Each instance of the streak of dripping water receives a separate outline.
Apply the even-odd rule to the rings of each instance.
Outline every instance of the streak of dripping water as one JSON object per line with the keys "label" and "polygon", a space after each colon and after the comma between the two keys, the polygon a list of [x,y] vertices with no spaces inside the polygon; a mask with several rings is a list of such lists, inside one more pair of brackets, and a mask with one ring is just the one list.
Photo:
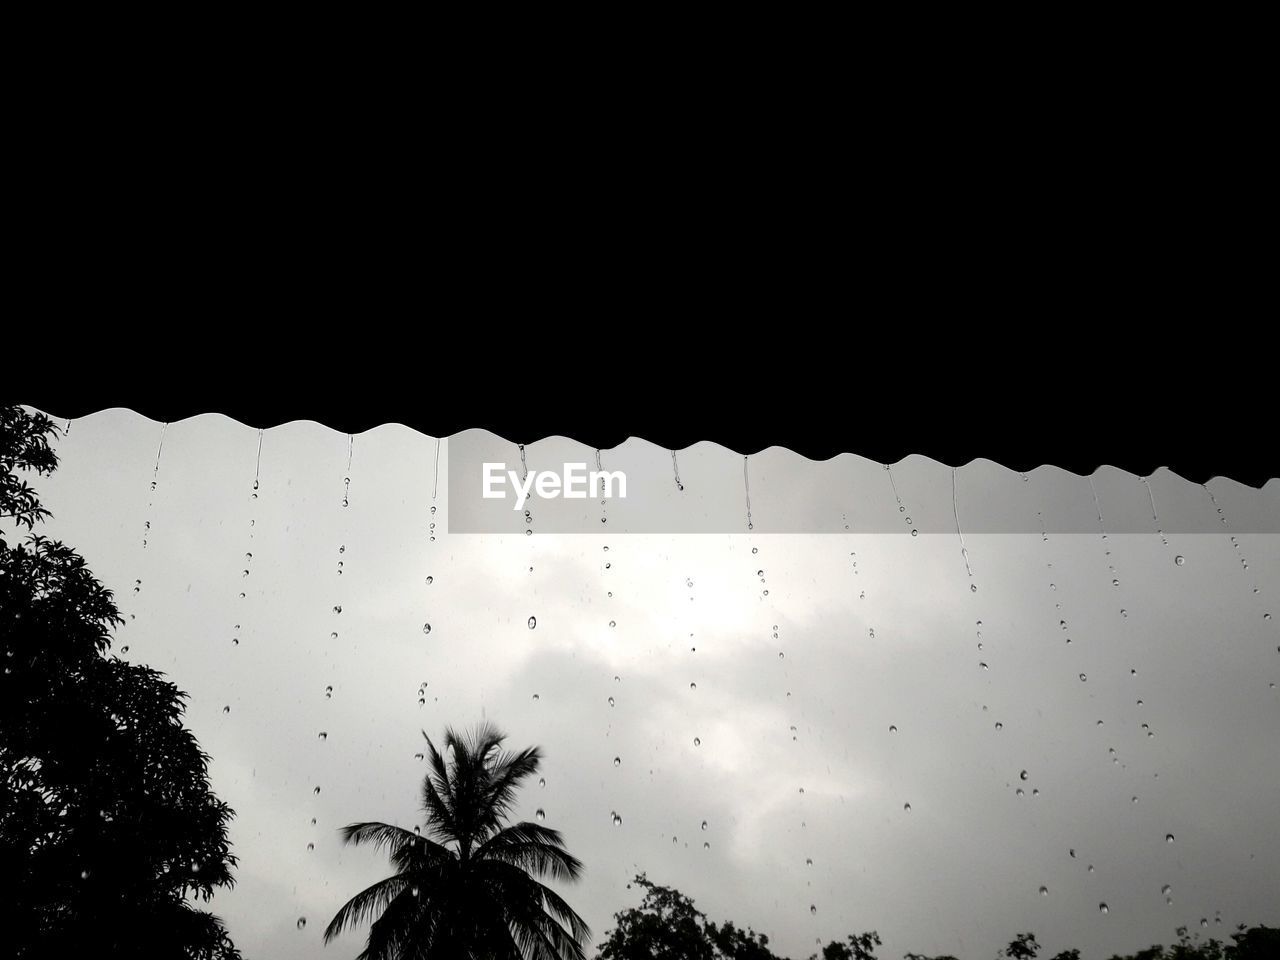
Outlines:
{"label": "streak of dripping water", "polygon": [[[1089,481],[1099,526],[1100,539],[1105,543],[1108,539],[1098,496],[1092,475],[1089,475]],[[1115,566],[1110,559],[1112,554],[1110,548],[1104,546],[1104,550],[1108,563],[1108,569],[1112,586],[1118,588],[1120,584]]]}
{"label": "streak of dripping water", "polygon": [[744,455],[744,484],[746,507],[747,530],[753,530],[753,524],[750,497],[749,478],[749,473],[748,469],[749,457]]}
{"label": "streak of dripping water", "polygon": [[[1250,568],[1247,558],[1243,554],[1239,540],[1236,536],[1230,535],[1230,542],[1234,551],[1239,556],[1242,572],[1249,572]],[[1231,528],[1222,508],[1218,503],[1215,496],[1206,484],[1202,484],[1214,507],[1222,525]],[[1255,582],[1252,589],[1253,594],[1259,594],[1259,585]]]}
{"label": "streak of dripping water", "polygon": [[[885,464],[884,469],[888,475],[895,500],[898,506],[900,515],[903,515],[904,522],[910,528],[912,524],[912,520],[910,516],[905,516],[906,508],[897,490],[891,467],[889,464]],[[916,536],[916,531],[912,529],[912,536]],[[976,592],[976,586],[971,585],[972,589]]]}
{"label": "streak of dripping water", "polygon": [[351,465],[352,461],[354,439],[352,434],[348,434],[348,459],[346,467],[346,473],[344,477],[344,492],[342,502],[344,508],[349,505],[349,492]]}
{"label": "streak of dripping water", "polygon": [[439,460],[441,443],[441,439],[437,437],[436,441],[433,474],[432,502],[434,502],[437,497],[439,469]]}
{"label": "streak of dripping water", "polygon": [[439,459],[441,443],[441,438],[436,438],[436,442],[433,473],[432,503],[430,507],[430,514],[431,518],[428,529],[429,537],[429,542],[435,542],[435,532],[436,524],[434,519],[437,509],[435,502],[437,498],[439,469]]}
{"label": "streak of dripping water", "polygon": [[[602,508],[601,524],[607,524],[606,498],[603,496],[606,488],[602,486],[602,495],[600,503]],[[603,469],[601,461],[601,452],[599,448],[595,448],[595,463],[598,472],[603,473]]]}
{"label": "streak of dripping water", "polygon": [[528,473],[526,459],[526,452],[524,444],[517,444],[521,460],[522,478],[522,484],[526,478]]}
{"label": "streak of dripping water", "polygon": [[150,514],[158,479],[158,472],[161,460],[164,440],[168,425],[166,421],[162,427],[156,458],[153,470],[153,476],[150,486],[151,495],[148,501],[142,545],[145,550],[148,545],[148,536],[146,531],[150,531]]}
{"label": "streak of dripping water", "polygon": [[683,492],[684,486],[680,478],[676,451],[672,450],[671,453],[674,475],[674,479],[677,487],[680,492]]}
{"label": "streak of dripping water", "polygon": [[71,429],[72,421],[71,419],[68,419],[65,427],[63,433],[64,438],[69,435]]}
{"label": "streak of dripping water", "polygon": [[[260,487],[260,478],[261,458],[264,439],[264,429],[260,428],[258,432],[258,442],[255,455],[255,468],[250,497],[250,512],[248,541],[251,549],[255,537],[256,520],[252,515],[254,505],[258,498],[258,491]],[[232,639],[233,645],[238,647],[240,643],[239,633],[242,627],[242,623],[236,623]],[[246,563],[251,562],[253,554],[250,548],[246,553]],[[247,590],[238,595],[244,600]],[[238,616],[242,621],[244,616],[243,612]],[[248,574],[248,568],[244,572],[246,577]]]}
{"label": "streak of dripping water", "polygon": [[1146,486],[1153,514],[1153,519],[1157,528],[1157,532],[1160,536],[1163,544],[1168,547],[1169,543],[1160,526],[1157,509],[1154,499],[1153,491],[1148,478],[1144,477],[1140,479]]}
{"label": "streak of dripping water", "polygon": [[969,562],[967,551],[958,513],[956,472],[956,468],[952,467],[952,472],[953,514],[955,518],[956,525],[961,547],[962,557],[964,561],[967,575],[972,581],[973,575]]}

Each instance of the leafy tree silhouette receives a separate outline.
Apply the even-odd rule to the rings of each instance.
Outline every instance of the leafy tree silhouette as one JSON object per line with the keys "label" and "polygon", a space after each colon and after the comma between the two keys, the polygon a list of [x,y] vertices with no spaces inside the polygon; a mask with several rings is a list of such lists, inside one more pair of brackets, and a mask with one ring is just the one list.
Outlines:
{"label": "leafy tree silhouette", "polygon": [[[639,886],[645,891],[641,905],[615,914],[616,925],[599,949],[598,960],[785,960],[768,949],[768,935],[754,933],[749,927],[744,933],[730,921],[721,926],[709,921],[690,898],[676,890],[653,883],[642,873],[634,878],[629,886]],[[823,948],[822,960],[875,960],[874,948],[882,942],[875,931],[848,937],[848,945],[833,941]]]}
{"label": "leafy tree silhouette", "polygon": [[368,940],[359,960],[441,957],[451,960],[582,960],[589,928],[561,897],[534,877],[576,881],[581,875],[581,863],[564,849],[560,832],[527,821],[504,826],[520,782],[537,771],[542,754],[535,746],[510,755],[500,749],[506,736],[484,723],[467,739],[447,728],[442,755],[427,735],[429,771],[421,785],[427,837],[381,822],[353,823],[342,830],[345,842],[386,847],[397,872],[356,895],[339,910],[324,933],[326,944],[348,927],[373,919]]}
{"label": "leafy tree silhouette", "polygon": [[[645,891],[641,905],[615,914],[616,925],[600,949],[596,960],[786,960],[769,951],[767,936],[737,930],[731,922],[721,927],[708,921],[689,898],[675,889],[657,885],[641,874],[631,881]],[[1189,937],[1186,928],[1179,928],[1180,943],[1168,950],[1158,945],[1131,956],[1114,956],[1111,960],[1275,960],[1280,957],[1280,931],[1263,926],[1246,930],[1242,925],[1232,938],[1236,943],[1225,945],[1215,940],[1202,941]],[[822,949],[819,960],[877,960],[874,950],[881,945],[881,938],[874,932],[848,936],[846,942],[832,941]],[[998,955],[997,960],[1034,960],[1042,948],[1033,933],[1019,933]],[[958,960],[952,955],[929,956],[908,951],[903,960]],[[1052,960],[1080,960],[1080,950],[1068,949],[1055,954]],[[818,960],[820,955],[811,955],[809,960]]]}
{"label": "leafy tree silhouette", "polygon": [[233,812],[210,792],[206,757],[182,722],[184,694],[153,670],[108,656],[112,629],[122,623],[110,591],[97,581],[74,550],[33,533],[35,525],[49,515],[19,470],[47,476],[58,464],[48,440],[58,429],[46,416],[0,406],[0,516],[29,531],[25,542],[10,546],[0,528],[0,621],[4,666],[0,679],[0,871],[9,889],[0,902],[0,928],[14,957],[178,957],[226,960],[239,957],[219,919],[192,906],[191,898],[210,899],[215,888],[233,883],[226,825]]}

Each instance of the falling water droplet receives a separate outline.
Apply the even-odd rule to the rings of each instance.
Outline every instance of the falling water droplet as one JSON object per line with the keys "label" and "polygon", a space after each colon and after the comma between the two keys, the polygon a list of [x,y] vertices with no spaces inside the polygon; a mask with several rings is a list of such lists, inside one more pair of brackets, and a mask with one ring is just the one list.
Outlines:
{"label": "falling water droplet", "polygon": [[1109,913],[1109,906],[1104,902],[1099,904],[1099,911],[1104,914]]}
{"label": "falling water droplet", "polygon": [[700,746],[701,742],[700,738],[696,737],[693,740],[693,745],[696,746]]}
{"label": "falling water droplet", "polygon": [[313,794],[315,795],[319,795],[321,791],[321,787],[317,786],[313,788]]}
{"label": "falling water droplet", "polygon": [[299,917],[296,923],[296,926],[299,931],[305,928],[307,922],[305,917]]}
{"label": "falling water droplet", "polygon": [[1039,892],[1042,897],[1048,897],[1048,891],[1047,887],[1043,885],[1039,887]]}
{"label": "falling water droplet", "polygon": [[621,763],[620,757],[615,756],[613,759],[613,766],[619,767]]}
{"label": "falling water droplet", "polygon": [[1184,565],[1185,561],[1184,557],[1181,555],[1177,555],[1175,558],[1175,564],[1180,566]]}
{"label": "falling water droplet", "polygon": [[1174,834],[1170,833],[1166,835],[1166,843],[1170,844],[1174,843],[1175,839]]}
{"label": "falling water droplet", "polygon": [[430,623],[424,623],[423,625],[422,632],[425,634],[430,634],[432,629]]}
{"label": "falling water droplet", "polygon": [[536,617],[530,616],[527,622],[528,629],[532,630],[535,629],[537,624]]}
{"label": "falling water droplet", "polygon": [[318,739],[322,741],[327,741],[327,732],[321,730],[318,734]]}

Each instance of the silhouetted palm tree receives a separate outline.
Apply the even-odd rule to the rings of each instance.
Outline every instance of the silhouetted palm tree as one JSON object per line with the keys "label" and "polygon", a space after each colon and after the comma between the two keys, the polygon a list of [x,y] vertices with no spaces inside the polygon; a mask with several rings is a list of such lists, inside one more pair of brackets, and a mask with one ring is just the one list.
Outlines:
{"label": "silhouetted palm tree", "polygon": [[511,755],[500,750],[504,735],[485,723],[467,740],[450,728],[445,732],[445,753],[453,751],[450,765],[427,736],[429,769],[421,787],[426,818],[426,836],[384,823],[356,823],[343,828],[344,842],[387,847],[396,873],[356,895],[339,910],[324,933],[327,944],[345,928],[373,919],[367,945],[357,960],[415,960],[422,957],[461,960],[582,960],[589,927],[563,900],[535,877],[578,880],[582,864],[565,850],[559,832],[527,821],[504,826],[519,783],[537,770],[542,756],[536,746]]}

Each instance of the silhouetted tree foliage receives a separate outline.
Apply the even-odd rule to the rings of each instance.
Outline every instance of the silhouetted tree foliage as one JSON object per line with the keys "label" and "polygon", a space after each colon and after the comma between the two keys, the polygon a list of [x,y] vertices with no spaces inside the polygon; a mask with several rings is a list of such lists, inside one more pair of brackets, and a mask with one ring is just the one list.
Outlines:
{"label": "silhouetted tree foliage", "polygon": [[[226,827],[233,812],[212,794],[207,776],[207,757],[182,722],[185,695],[154,670],[108,656],[112,630],[123,622],[111,596],[72,549],[30,532],[22,543],[10,545],[0,527],[0,644],[3,648],[3,672],[0,676],[0,873],[9,891],[0,900],[0,936],[15,957],[173,957],[227,960],[240,957],[217,918],[192,906],[193,898],[210,899],[216,887],[233,883]],[[47,475],[58,466],[48,440],[58,429],[46,416],[0,406],[0,516],[29,529],[49,514],[18,470]]]}
{"label": "silhouetted tree foliage", "polygon": [[565,850],[560,832],[529,822],[506,824],[519,784],[537,771],[542,756],[536,747],[509,754],[500,749],[505,736],[486,723],[467,738],[447,728],[442,754],[427,736],[429,771],[421,784],[427,835],[379,822],[350,824],[342,830],[344,842],[386,847],[397,872],[356,895],[339,910],[324,933],[326,944],[348,927],[373,920],[362,960],[407,960],[424,957],[458,960],[582,960],[590,929],[559,895],[536,879],[577,880],[582,863]]}
{"label": "silhouetted tree foliage", "polygon": [[1262,926],[1247,929],[1241,925],[1231,936],[1231,943],[1226,943],[1211,937],[1203,940],[1198,935],[1192,935],[1186,927],[1178,928],[1179,943],[1167,948],[1157,944],[1134,954],[1113,956],[1110,960],[1274,960],[1280,956],[1280,929]]}
{"label": "silhouetted tree foliage", "polygon": [[[641,905],[615,914],[616,925],[599,949],[598,960],[786,960],[768,949],[768,936],[749,929],[743,931],[730,922],[720,925],[708,920],[687,896],[674,889],[657,885],[640,873],[627,887],[638,886],[645,891]],[[874,960],[874,949],[881,941],[875,931],[848,938],[848,943],[832,942],[822,949],[821,960]],[[808,959],[817,960],[817,954]]]}
{"label": "silhouetted tree foliage", "polygon": [[[596,960],[787,960],[768,949],[768,937],[748,930],[745,934],[729,922],[721,926],[709,921],[689,897],[672,888],[657,885],[640,874],[627,887],[638,886],[645,891],[640,905],[615,914],[616,925],[599,949]],[[1180,942],[1167,950],[1159,945],[1129,956],[1115,956],[1110,960],[1280,960],[1280,931],[1263,926],[1246,930],[1242,927],[1232,936],[1233,944],[1190,937],[1185,927],[1179,929]],[[819,955],[811,955],[807,960],[876,960],[875,949],[881,945],[881,938],[873,931],[826,944]],[[1036,960],[1042,948],[1032,932],[1018,934],[997,956],[997,960]],[[952,955],[930,956],[908,951],[903,960],[958,960]],[[1081,960],[1078,948],[1057,952],[1051,960]]]}

